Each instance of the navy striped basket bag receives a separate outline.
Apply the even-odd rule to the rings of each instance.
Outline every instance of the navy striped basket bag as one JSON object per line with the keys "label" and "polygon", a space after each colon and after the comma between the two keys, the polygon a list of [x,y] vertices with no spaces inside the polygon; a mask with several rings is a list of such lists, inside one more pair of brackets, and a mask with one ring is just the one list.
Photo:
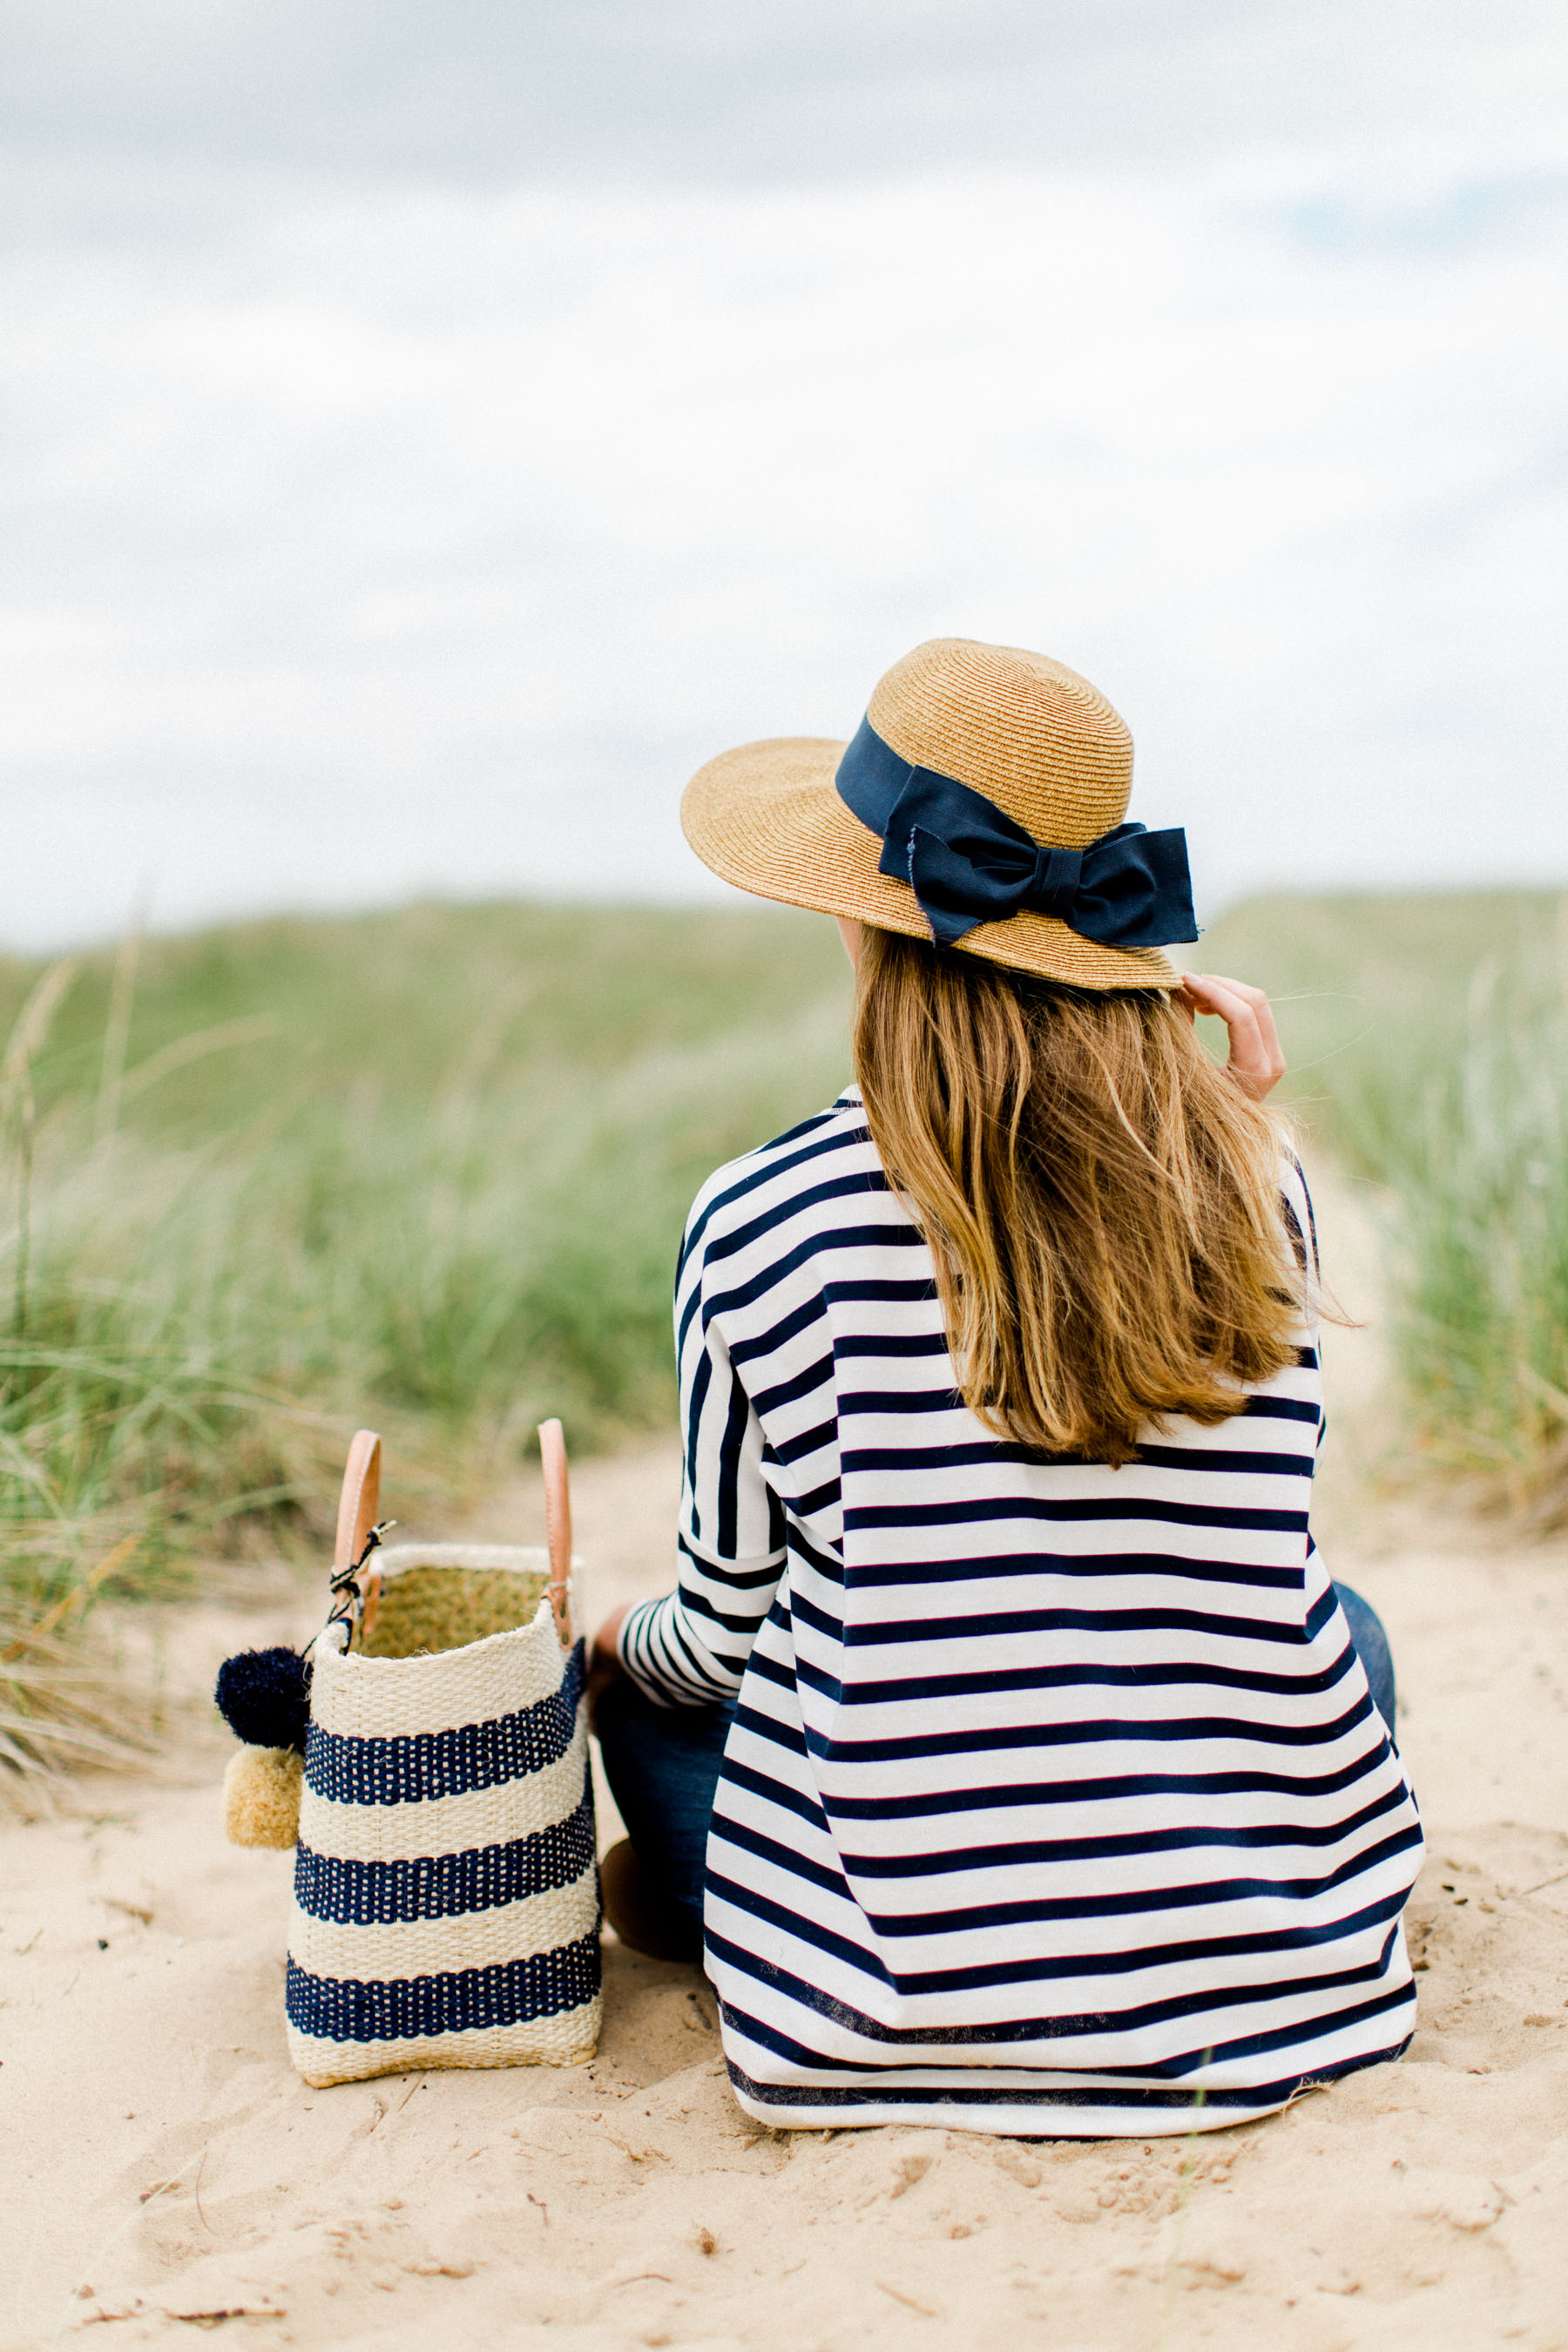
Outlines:
{"label": "navy striped basket bag", "polygon": [[598,1879],[584,1688],[586,1662],[576,1613],[565,1452],[559,1421],[542,1427],[548,1549],[464,1545],[379,1545],[380,1438],[362,1431],[353,1443],[340,1511],[331,1617],[312,1648],[286,1995],[289,2054],[307,2082],[320,2086],[409,2068],[584,2063],[595,2054],[601,2017]]}

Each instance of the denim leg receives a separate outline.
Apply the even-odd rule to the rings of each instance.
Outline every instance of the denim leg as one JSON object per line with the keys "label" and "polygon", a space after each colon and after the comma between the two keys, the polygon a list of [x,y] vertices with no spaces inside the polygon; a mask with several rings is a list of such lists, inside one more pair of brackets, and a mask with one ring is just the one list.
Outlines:
{"label": "denim leg", "polygon": [[1373,1699],[1392,1736],[1394,1730],[1396,1693],[1393,1658],[1386,1631],[1378,1614],[1365,1600],[1352,1589],[1335,1580],[1334,1589],[1347,1620],[1352,1642],[1366,1673]]}
{"label": "denim leg", "polygon": [[605,1774],[637,1856],[653,1888],[700,1930],[708,1832],[725,1744],[734,1713],[734,1702],[711,1706],[666,1707],[654,1705],[628,1678],[609,1685],[598,1701],[595,1725]]}

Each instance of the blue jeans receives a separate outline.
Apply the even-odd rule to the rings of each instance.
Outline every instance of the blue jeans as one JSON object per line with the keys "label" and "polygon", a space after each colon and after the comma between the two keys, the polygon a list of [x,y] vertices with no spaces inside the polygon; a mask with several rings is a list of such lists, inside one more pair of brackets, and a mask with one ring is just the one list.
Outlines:
{"label": "blue jeans", "polygon": [[1391,1649],[1386,1631],[1375,1611],[1356,1591],[1336,1580],[1334,1589],[1347,1620],[1352,1639],[1367,1676],[1373,1699],[1391,1736],[1394,1734],[1396,1700],[1395,1678]]}
{"label": "blue jeans", "polygon": [[700,1957],[707,1838],[724,1748],[735,1710],[735,1701],[709,1706],[658,1707],[627,1679],[619,1679],[602,1691],[595,1718],[605,1771],[642,1872],[668,1910],[673,1929],[688,1943],[692,1958]]}
{"label": "blue jeans", "polygon": [[[693,1958],[700,1953],[706,1849],[709,1827],[734,1702],[709,1706],[661,1707],[624,1678],[606,1688],[598,1703],[596,1726],[605,1773],[642,1871],[688,1937]],[[1392,1733],[1394,1721],[1395,1688],[1391,1651],[1384,1624],[1367,1601],[1347,1585],[1335,1586],[1379,1712]]]}

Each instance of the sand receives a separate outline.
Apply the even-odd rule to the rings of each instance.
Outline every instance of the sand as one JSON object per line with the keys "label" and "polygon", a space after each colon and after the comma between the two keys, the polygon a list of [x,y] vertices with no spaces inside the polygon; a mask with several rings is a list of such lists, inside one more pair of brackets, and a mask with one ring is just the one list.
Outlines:
{"label": "sand", "polygon": [[[1339,1342],[1338,1407],[1352,1437],[1322,1498],[1335,1570],[1365,1590],[1390,1623],[1402,1684],[1402,1739],[1426,1818],[1431,1855],[1413,1906],[1422,2019],[1411,2053],[1262,2122],[1187,2142],[1025,2144],[936,2129],[768,2135],[739,2114],[725,2087],[709,1990],[696,1970],[650,1963],[605,1942],[606,2032],[592,2068],[411,2074],[312,2092],[288,2067],[280,2009],[289,1857],[231,1850],[218,1831],[217,1782],[230,1743],[202,1700],[218,1658],[244,1642],[301,1637],[320,1618],[317,1599],[285,1576],[243,1607],[214,1601],[142,1622],[136,1633],[166,1695],[167,1727],[154,1771],[76,1782],[56,1813],[0,1836],[0,2099],[5,2154],[0,2344],[180,2344],[194,2326],[299,2347],[682,2347],[811,2352],[1018,2344],[1064,2352],[1173,2352],[1184,2347],[1568,2348],[1568,1545],[1518,1549],[1445,1511],[1371,1505],[1363,1474],[1377,1442],[1374,1344],[1360,1334]],[[666,1582],[675,1455],[664,1444],[579,1472],[578,1531],[598,1610]],[[538,1497],[527,1486],[497,1501],[475,1533],[536,1540]]]}

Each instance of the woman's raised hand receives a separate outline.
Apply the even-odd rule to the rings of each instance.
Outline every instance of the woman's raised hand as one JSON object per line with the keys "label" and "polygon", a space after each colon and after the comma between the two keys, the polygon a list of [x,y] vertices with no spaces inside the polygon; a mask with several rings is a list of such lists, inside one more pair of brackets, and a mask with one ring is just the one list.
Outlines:
{"label": "woman's raised hand", "polygon": [[1268,998],[1263,991],[1224,976],[1190,973],[1184,978],[1179,1000],[1192,1019],[1199,1012],[1224,1019],[1229,1038],[1228,1072],[1247,1094],[1261,1101],[1283,1076],[1286,1066]]}

